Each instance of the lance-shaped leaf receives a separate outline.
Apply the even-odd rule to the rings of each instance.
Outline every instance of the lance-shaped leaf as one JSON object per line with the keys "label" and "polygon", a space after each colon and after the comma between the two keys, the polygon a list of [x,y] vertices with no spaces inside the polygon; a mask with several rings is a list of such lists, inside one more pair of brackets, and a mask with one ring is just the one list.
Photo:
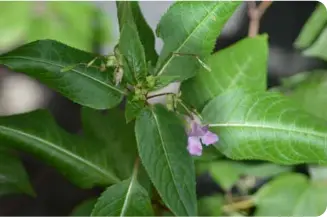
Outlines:
{"label": "lance-shaped leaf", "polygon": [[325,5],[322,3],[318,3],[317,7],[308,20],[305,24],[300,33],[294,44],[295,46],[296,47],[301,49],[304,48],[309,47],[315,40],[319,35],[324,27],[327,23],[327,11]]}
{"label": "lance-shaped leaf", "polygon": [[179,76],[176,80],[181,81],[194,76],[198,69],[201,65],[194,56],[186,56],[174,55],[173,53],[191,54],[198,55],[203,62],[210,54],[213,50],[216,40],[222,29],[225,23],[230,17],[241,2],[224,2],[220,1],[204,2],[197,1],[199,2],[177,2],[172,5],[161,19],[156,31],[158,36],[164,41],[164,46],[158,60],[156,74],[170,76]]}
{"label": "lance-shaped leaf", "polygon": [[220,140],[216,147],[227,156],[234,159],[254,159],[265,160],[283,164],[310,163],[327,163],[327,123],[299,109],[297,105],[292,102],[278,93],[252,93],[239,89],[237,90],[231,90],[215,98],[207,104],[202,112],[202,115],[206,123],[210,124],[212,130],[219,135]]}
{"label": "lance-shaped leaf", "polygon": [[101,151],[105,151],[107,161],[110,166],[114,169],[115,173],[119,178],[124,179],[129,178],[132,173],[133,167],[134,162],[137,156],[136,139],[135,141],[134,123],[126,124],[124,112],[118,108],[111,109],[105,112],[99,111],[84,107],[82,111],[82,118],[84,127],[83,129],[85,136],[92,140],[94,144],[95,143],[99,143],[104,149]]}
{"label": "lance-shaped leaf", "polygon": [[254,196],[254,202],[257,206],[255,216],[321,216],[327,207],[327,187],[325,182],[313,182],[307,179],[307,177],[302,174],[291,173],[280,176],[263,186]]}
{"label": "lance-shaped leaf", "polygon": [[120,30],[122,30],[123,27],[125,23],[132,22],[136,25],[136,27],[138,34],[140,40],[144,48],[147,61],[151,61],[152,65],[154,65],[157,61],[158,56],[155,50],[155,38],[152,30],[148,24],[147,23],[143,15],[138,2],[136,1],[126,2],[128,1],[117,1],[116,4],[117,8],[117,12]]}
{"label": "lance-shaped leaf", "polygon": [[43,160],[49,164],[55,167],[65,176],[80,187],[89,188],[98,185],[109,185],[120,181],[112,171],[111,166],[108,162],[108,153],[102,145],[70,134],[58,127],[53,119],[48,112],[40,110],[29,113],[5,117],[0,117],[0,134],[1,146],[13,147],[32,154]]}
{"label": "lance-shaped leaf", "polygon": [[196,76],[182,83],[182,87],[181,88],[183,100],[197,109],[202,110],[206,103],[207,103],[216,96],[230,88],[241,87],[247,88],[254,91],[264,91],[266,88],[267,61],[268,57],[268,44],[266,35],[262,35],[252,38],[247,38],[213,55],[208,58],[208,65],[211,69],[211,73],[201,67]]}
{"label": "lance-shaped leaf", "polygon": [[161,105],[156,104],[152,107],[143,109],[136,121],[135,130],[137,143],[140,157],[149,176],[164,202],[173,213],[178,216],[192,216],[197,215],[197,204],[195,190],[195,175],[194,162],[186,149],[187,143],[187,137],[183,126],[179,118],[173,113],[168,111]]}
{"label": "lance-shaped leaf", "polygon": [[120,36],[119,43],[119,51],[121,52],[124,69],[124,75],[129,82],[135,84],[139,80],[146,77],[147,71],[147,65],[145,57],[144,49],[139,37],[136,26],[133,21],[123,23],[123,25]]}
{"label": "lance-shaped leaf", "polygon": [[138,163],[136,163],[133,173],[131,178],[110,187],[104,192],[98,200],[92,212],[92,216],[153,216],[153,211],[151,205],[151,201],[146,190],[138,183],[138,169],[139,171]]}
{"label": "lance-shaped leaf", "polygon": [[[113,85],[110,78],[112,75],[108,72],[100,72],[97,68],[81,65],[73,66],[79,63],[88,64],[95,56],[91,54],[68,46],[53,40],[41,40],[26,44],[10,52],[0,55],[0,64],[3,64],[16,71],[24,73],[36,79],[45,84],[49,87],[59,92],[73,101],[82,105],[98,109],[110,108],[116,106],[122,99],[123,90]],[[61,71],[70,67],[66,72]]]}
{"label": "lance-shaped leaf", "polygon": [[0,146],[0,197],[9,194],[24,193],[32,195],[35,195],[34,191],[31,185],[30,184],[28,176],[23,166],[17,157],[12,153],[8,150]]}
{"label": "lance-shaped leaf", "polygon": [[143,15],[138,2],[136,1],[118,1],[116,2],[117,8],[118,18],[120,29],[121,30],[124,25],[124,23],[129,22],[132,20],[135,24],[136,26],[139,38],[144,48],[145,52],[146,60],[151,62],[152,65],[155,65],[157,61],[158,57],[158,56],[155,50],[155,38],[152,30],[148,24],[147,23]]}

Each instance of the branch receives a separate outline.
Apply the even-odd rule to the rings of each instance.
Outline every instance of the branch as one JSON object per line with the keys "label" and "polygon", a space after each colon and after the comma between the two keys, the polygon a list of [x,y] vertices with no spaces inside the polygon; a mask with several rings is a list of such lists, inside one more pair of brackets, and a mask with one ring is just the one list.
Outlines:
{"label": "branch", "polygon": [[258,34],[260,25],[260,21],[262,17],[265,12],[269,7],[272,3],[272,1],[265,1],[261,2],[259,6],[257,7],[255,2],[254,1],[250,1],[249,3],[248,1],[248,15],[250,19],[248,34],[249,37],[254,37]]}

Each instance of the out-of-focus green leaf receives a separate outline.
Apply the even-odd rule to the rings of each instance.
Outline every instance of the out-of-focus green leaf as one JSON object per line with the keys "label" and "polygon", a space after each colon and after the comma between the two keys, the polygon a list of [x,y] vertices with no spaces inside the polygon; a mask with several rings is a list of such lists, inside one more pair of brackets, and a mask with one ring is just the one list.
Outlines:
{"label": "out-of-focus green leaf", "polygon": [[289,174],[281,175],[265,185],[255,194],[254,201],[257,207],[255,213],[256,216],[318,216],[324,213],[327,206],[327,187],[326,183],[310,182],[304,175],[300,174],[291,173]]}
{"label": "out-of-focus green leaf", "polygon": [[305,24],[300,33],[294,44],[296,48],[298,48],[302,49],[310,46],[318,36],[321,32],[324,27],[327,23],[327,12],[326,8],[323,3],[318,3],[318,5],[316,9]]}
{"label": "out-of-focus green leaf", "polygon": [[23,166],[19,160],[14,154],[0,146],[0,197],[4,195],[11,194],[24,193],[29,194],[34,196],[35,194],[33,189],[29,181],[28,175],[27,174]]}
{"label": "out-of-focus green leaf", "polygon": [[108,162],[109,156],[108,149],[103,144],[95,143],[91,140],[74,136],[66,132],[57,126],[53,118],[45,111],[39,110],[28,113],[4,117],[0,117],[0,146],[15,148],[32,154],[53,166],[60,172],[75,184],[83,188],[90,188],[97,185],[106,186],[120,181],[112,170],[112,165]]}
{"label": "out-of-focus green leaf", "polygon": [[216,195],[212,196],[209,196],[201,198],[198,200],[198,204],[199,216],[221,216],[222,214],[222,209],[221,209],[224,202],[222,195]]}
{"label": "out-of-focus green leaf", "polygon": [[162,105],[157,104],[148,108],[144,108],[136,120],[135,129],[137,143],[140,157],[147,172],[163,201],[166,205],[175,215],[182,216],[190,215],[191,216],[197,215],[197,211],[195,187],[195,178],[194,163],[186,148],[187,144],[187,140],[184,128],[179,118],[173,113],[165,109]]}
{"label": "out-of-focus green leaf", "polygon": [[82,105],[97,109],[112,108],[119,104],[122,99],[124,92],[120,87],[114,85],[111,80],[112,75],[112,71],[101,72],[99,69],[92,67],[87,68],[80,65],[67,72],[60,71],[66,67],[82,63],[87,63],[93,59],[95,55],[71,47],[53,40],[41,40],[27,44],[7,53],[0,55],[0,64],[3,64],[16,71],[24,73],[39,80],[41,82],[59,92],[73,101]]}
{"label": "out-of-focus green leaf", "polygon": [[81,203],[77,206],[76,206],[70,215],[71,216],[90,216],[95,204],[97,200],[97,198],[92,198],[87,200],[86,200]]}
{"label": "out-of-focus green leaf", "polygon": [[210,163],[208,163],[205,169],[204,165],[202,170],[207,170],[211,176],[220,186],[226,190],[230,190],[237,182],[241,177],[243,175],[264,178],[274,176],[283,173],[291,171],[291,167],[284,166],[268,163],[254,164],[250,164],[241,162],[224,160],[219,160],[221,161],[217,161]]}
{"label": "out-of-focus green leaf", "polygon": [[194,107],[200,110],[205,106],[205,104],[218,95],[229,89],[237,87],[244,88],[255,91],[262,91],[266,90],[267,77],[266,79],[267,70],[268,48],[267,35],[260,35],[253,38],[246,38],[227,48],[214,54],[208,58],[208,65],[212,71],[210,72],[203,68],[200,69],[196,76],[182,83],[181,89],[183,100]]}
{"label": "out-of-focus green leaf", "polygon": [[319,36],[317,40],[313,43],[313,45],[306,49],[303,53],[306,56],[315,57],[320,58],[326,61],[327,61],[327,56],[326,52],[327,46],[327,26]]}
{"label": "out-of-focus green leaf", "polygon": [[114,168],[115,174],[117,174],[119,178],[123,180],[131,176],[134,162],[137,156],[136,142],[134,132],[134,123],[126,124],[126,123],[123,111],[118,108],[110,109],[106,113],[88,108],[84,107],[82,111],[83,129],[86,137],[95,143],[99,143],[103,148],[104,154],[107,156],[103,159],[106,159],[108,164],[112,168]]}
{"label": "out-of-focus green leaf", "polygon": [[[306,111],[311,113],[311,114],[323,119],[327,120],[327,111],[325,108],[327,101],[327,71],[322,70],[319,70],[308,73],[304,73],[298,74],[305,76],[305,79],[291,86],[291,90],[286,94],[290,98]],[[293,79],[293,76],[287,79],[287,81]]]}
{"label": "out-of-focus green leaf", "polygon": [[23,38],[25,33],[28,29],[29,21],[31,17],[32,6],[31,2],[2,1],[0,4],[1,13],[0,14],[0,28],[1,32],[0,37],[0,51],[5,50],[14,46],[20,42],[21,38]]}
{"label": "out-of-focus green leaf", "polygon": [[241,172],[237,167],[233,167],[233,162],[223,161],[219,161],[211,164],[210,163],[209,172],[211,176],[222,188],[226,190],[230,190],[233,186],[239,179],[241,174]]}
{"label": "out-of-focus green leaf", "polygon": [[161,19],[157,27],[156,34],[163,40],[164,45],[158,60],[156,68],[156,74],[160,76],[179,76],[176,80],[181,81],[194,76],[201,65],[193,56],[177,56],[172,53],[178,53],[198,55],[201,60],[205,61],[212,51],[214,47],[217,38],[226,22],[232,15],[241,2],[225,2],[221,1],[201,2],[194,2],[178,1],[171,6]]}
{"label": "out-of-focus green leaf", "polygon": [[220,140],[215,146],[224,154],[230,158],[235,159],[253,159],[269,161],[280,164],[315,163],[327,163],[326,143],[327,139],[327,123],[324,121],[298,108],[297,104],[278,93],[252,93],[239,89],[229,91],[216,97],[206,105],[202,113],[205,123],[209,124],[211,130],[219,135]]}

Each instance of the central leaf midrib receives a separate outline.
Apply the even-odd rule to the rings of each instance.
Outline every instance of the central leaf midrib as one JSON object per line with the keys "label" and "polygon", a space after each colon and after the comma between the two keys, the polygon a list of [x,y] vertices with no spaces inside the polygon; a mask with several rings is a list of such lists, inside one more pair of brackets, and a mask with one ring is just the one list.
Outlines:
{"label": "central leaf midrib", "polygon": [[[191,37],[210,16],[217,8],[218,6],[219,8],[219,2],[213,9],[209,11],[207,15],[201,20],[197,26],[196,24],[196,26],[186,38],[182,44],[175,50],[175,52],[179,52],[188,41]],[[158,76],[162,74],[164,71],[164,70],[174,57],[172,54],[169,58],[163,65],[160,69],[158,75]]]}
{"label": "central leaf midrib", "polygon": [[317,133],[319,132],[307,131],[295,129],[285,128],[281,127],[256,124],[252,124],[236,123],[219,123],[217,124],[209,124],[210,127],[242,127],[255,128],[270,129],[274,130],[285,131],[289,132],[290,131],[295,133],[304,134],[309,134],[314,136],[326,138],[327,136],[327,134]]}
{"label": "central leaf midrib", "polygon": [[130,201],[132,190],[132,189],[134,185],[136,177],[137,179],[138,169],[138,165],[135,165],[133,171],[132,177],[130,182],[128,188],[125,198],[122,209],[120,215],[120,216],[124,216],[125,213],[128,207],[128,205]]}
{"label": "central leaf midrib", "polygon": [[51,147],[64,155],[71,157],[76,160],[86,165],[90,168],[91,168],[97,172],[102,176],[104,176],[111,180],[115,181],[117,184],[120,180],[112,174],[111,174],[95,165],[91,162],[84,159],[75,154],[64,149],[58,146],[39,137],[29,134],[26,133],[19,130],[14,129],[3,126],[0,126],[0,130],[8,131],[14,133],[19,134],[26,137],[36,141],[44,144],[50,147]]}
{"label": "central leaf midrib", "polygon": [[[2,56],[4,57],[0,57],[0,59],[21,59],[33,61],[45,64],[47,64],[58,67],[65,68],[65,66],[56,63],[52,61],[44,61],[37,58],[26,57],[20,56]],[[102,81],[92,77],[75,69],[71,69],[71,71],[73,71],[80,75],[85,77],[89,79],[99,83],[106,87],[107,87],[118,92],[122,94],[126,94],[123,91],[118,89],[113,86],[109,85],[108,83],[102,82]],[[69,73],[69,70],[68,72],[65,73]]]}
{"label": "central leaf midrib", "polygon": [[[161,134],[161,132],[159,126],[160,126],[156,115],[155,114],[153,110],[151,110],[153,116],[156,124],[158,133],[162,144],[163,145],[159,147],[162,147],[164,154],[165,157],[168,164],[169,170],[170,173],[173,181],[174,185],[173,185],[178,193],[179,197],[181,198],[180,194],[177,187],[175,178],[173,173],[172,172],[172,166],[170,164],[169,158],[167,154],[166,148],[165,147],[165,143]],[[183,200],[181,200],[182,204],[183,204],[184,210],[187,214],[188,212],[185,205]]]}

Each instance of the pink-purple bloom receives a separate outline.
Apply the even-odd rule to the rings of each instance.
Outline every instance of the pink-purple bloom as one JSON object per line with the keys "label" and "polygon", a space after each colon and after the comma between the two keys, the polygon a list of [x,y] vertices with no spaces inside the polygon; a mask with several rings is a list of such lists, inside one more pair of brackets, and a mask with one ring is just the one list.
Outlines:
{"label": "pink-purple bloom", "polygon": [[200,156],[202,155],[202,143],[207,146],[216,143],[219,139],[217,135],[213,133],[208,130],[208,126],[203,126],[195,121],[193,120],[191,121],[189,121],[189,122],[191,126],[189,131],[188,132],[188,144],[187,148],[189,152],[191,155]]}

